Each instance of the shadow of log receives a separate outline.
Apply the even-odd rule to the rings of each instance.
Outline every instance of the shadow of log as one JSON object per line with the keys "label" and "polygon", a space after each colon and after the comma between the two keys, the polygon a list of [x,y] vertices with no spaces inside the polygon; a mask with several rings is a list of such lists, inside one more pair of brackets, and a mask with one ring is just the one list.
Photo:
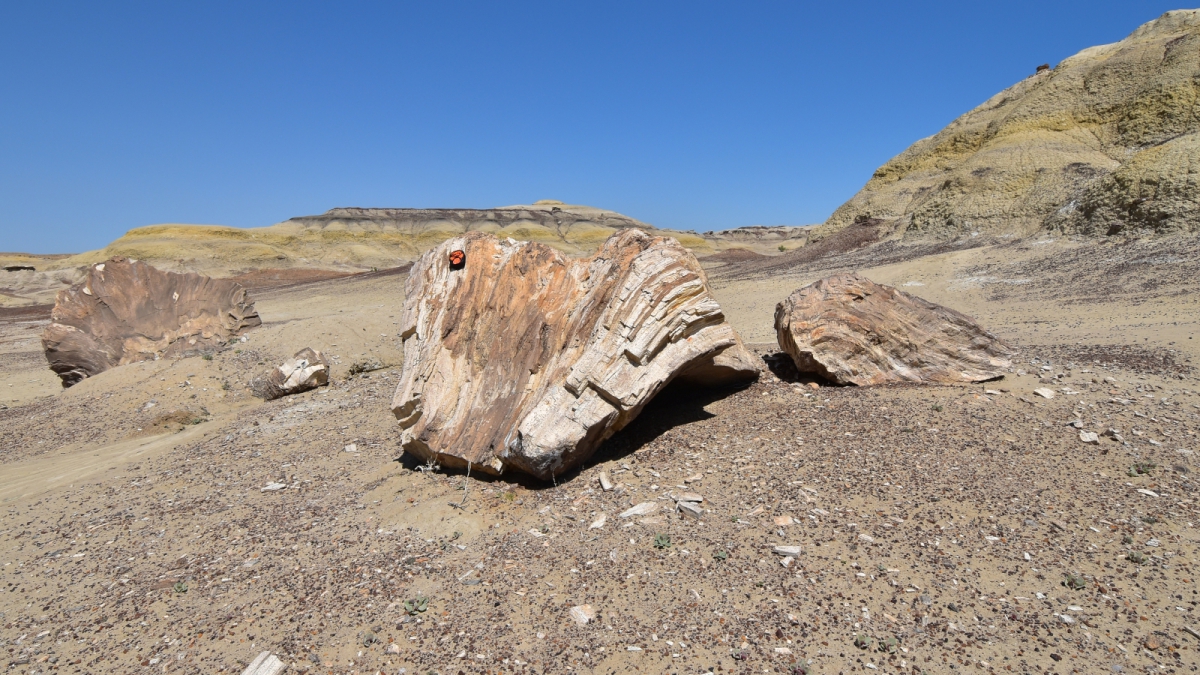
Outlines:
{"label": "shadow of log", "polygon": [[[530,490],[542,490],[573,482],[582,471],[601,463],[617,461],[635,453],[674,428],[715,417],[705,407],[749,386],[749,384],[729,387],[704,387],[678,382],[669,385],[649,402],[636,419],[603,443],[594,454],[579,466],[557,476],[551,481],[543,481],[518,471],[508,472],[498,477],[481,472],[471,472],[472,477],[486,483],[496,482],[523,487]],[[408,453],[404,453],[395,460],[403,467],[412,471],[434,471],[446,475],[467,475],[466,469],[431,465],[424,460]]]}

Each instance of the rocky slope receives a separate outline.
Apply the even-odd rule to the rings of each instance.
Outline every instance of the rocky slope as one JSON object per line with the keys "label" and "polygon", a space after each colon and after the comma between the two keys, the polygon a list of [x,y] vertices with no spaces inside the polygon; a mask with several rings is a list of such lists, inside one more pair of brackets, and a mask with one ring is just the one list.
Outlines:
{"label": "rocky slope", "polygon": [[837,230],[867,218],[883,219],[894,233],[945,238],[975,233],[1027,235],[1040,230],[1088,234],[1196,232],[1199,191],[1196,176],[1200,147],[1197,135],[1200,85],[1200,10],[1172,11],[1144,25],[1120,42],[1088,48],[1050,68],[1025,78],[954,121],[937,135],[921,140],[877,170],[864,188],[831,216],[824,229]]}

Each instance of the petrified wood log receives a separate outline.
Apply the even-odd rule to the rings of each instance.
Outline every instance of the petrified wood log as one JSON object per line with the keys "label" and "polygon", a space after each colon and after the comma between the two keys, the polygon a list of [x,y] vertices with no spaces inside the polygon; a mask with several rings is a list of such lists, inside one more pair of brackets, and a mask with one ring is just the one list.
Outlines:
{"label": "petrified wood log", "polygon": [[65,388],[113,367],[139,361],[200,352],[218,347],[224,342],[261,322],[243,286],[228,280],[211,278],[192,273],[183,274],[161,271],[143,262],[116,257],[90,268],[84,281],[58,293],[50,324],[42,334],[42,343],[50,366],[60,377]]}
{"label": "petrified wood log", "polygon": [[634,228],[614,234],[592,258],[570,259],[545,245],[499,239],[477,231],[449,240],[420,257],[409,274],[401,325],[405,361],[392,408],[401,425],[403,449],[419,457],[496,474],[510,466],[546,480],[585,460],[601,442],[630,422],[657,393],[678,376],[694,383],[722,385],[755,378],[759,370],[707,289],[705,276],[694,257],[672,238],[654,238]]}
{"label": "petrified wood log", "polygon": [[306,347],[264,375],[255,379],[251,384],[251,389],[255,395],[266,400],[272,400],[285,396],[304,392],[329,384],[329,365],[327,360],[319,351]]}
{"label": "petrified wood log", "polygon": [[779,346],[790,355],[800,371],[813,373],[840,384],[871,385],[905,382],[942,384],[984,381],[1001,377],[1010,366],[1013,350],[964,314],[851,273],[827,278],[795,291],[776,307],[775,324]]}

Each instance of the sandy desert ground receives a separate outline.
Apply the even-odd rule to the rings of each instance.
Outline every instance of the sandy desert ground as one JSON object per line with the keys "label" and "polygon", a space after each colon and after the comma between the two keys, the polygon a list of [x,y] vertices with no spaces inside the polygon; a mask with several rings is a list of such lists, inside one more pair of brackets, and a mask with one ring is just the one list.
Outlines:
{"label": "sandy desert ground", "polygon": [[[261,651],[270,650],[300,673],[704,673],[1195,672],[1200,666],[1196,457],[1200,424],[1200,242],[1195,237],[1103,242],[1040,238],[923,244],[886,243],[808,261],[779,258],[708,262],[711,283],[727,315],[768,368],[761,381],[737,391],[667,391],[581,470],[552,484],[444,472],[398,456],[398,430],[388,407],[401,363],[394,320],[403,302],[403,270],[261,286],[252,292],[265,325],[223,352],[119,367],[63,392],[43,360],[38,339],[49,308],[4,309],[0,321],[0,662],[8,673],[238,673]],[[1000,381],[957,387],[814,388],[780,360],[772,328],[773,306],[791,290],[832,272],[851,269],[974,316],[1021,351],[1012,373]],[[333,383],[321,390],[265,403],[249,395],[248,380],[306,345],[334,356]],[[705,515],[698,521],[673,513],[670,495],[684,491],[703,494]],[[657,513],[623,520],[617,514],[645,500],[662,505]],[[791,564],[771,550],[776,544],[802,548]],[[571,608],[593,607],[595,620],[577,626]],[[1081,442],[1080,431],[1102,433],[1099,444]],[[603,492],[599,472],[608,472],[617,488]],[[353,364],[379,367],[351,375]]]}

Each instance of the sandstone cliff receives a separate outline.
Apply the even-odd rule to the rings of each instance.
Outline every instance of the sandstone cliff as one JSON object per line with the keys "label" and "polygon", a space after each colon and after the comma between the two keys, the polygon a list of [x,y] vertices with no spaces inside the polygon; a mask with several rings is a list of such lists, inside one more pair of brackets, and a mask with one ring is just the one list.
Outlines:
{"label": "sandstone cliff", "polygon": [[863,189],[833,214],[821,232],[835,231],[865,218],[883,219],[892,232],[913,236],[953,237],[973,233],[1027,235],[1042,229],[1087,234],[1196,232],[1199,191],[1195,173],[1200,169],[1200,99],[1200,10],[1172,11],[1144,25],[1120,42],[1085,49],[1052,68],[1027,77],[959,118],[933,137],[922,139],[878,169]]}

